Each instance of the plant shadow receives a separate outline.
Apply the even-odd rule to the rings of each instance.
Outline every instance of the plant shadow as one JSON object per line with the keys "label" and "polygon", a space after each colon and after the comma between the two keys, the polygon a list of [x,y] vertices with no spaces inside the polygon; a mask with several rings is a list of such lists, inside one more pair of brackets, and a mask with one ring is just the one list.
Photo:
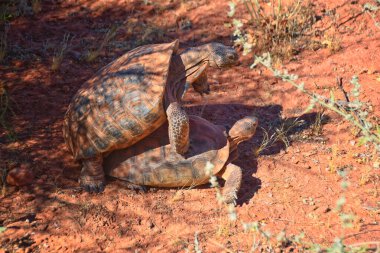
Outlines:
{"label": "plant shadow", "polygon": [[[283,118],[282,113],[283,109],[281,105],[276,104],[264,106],[255,106],[233,103],[230,104],[210,104],[205,107],[197,105],[187,107],[187,112],[194,115],[201,116],[206,119],[215,124],[224,126],[228,131],[235,122],[247,116],[256,116],[259,120],[259,126],[255,135],[252,139],[240,144],[238,148],[239,152],[239,157],[232,163],[242,168],[243,172],[243,179],[241,188],[238,194],[238,198],[237,205],[250,202],[249,201],[261,187],[261,180],[253,175],[259,170],[258,158],[256,154],[257,148],[260,147],[265,140],[267,133],[270,137],[278,129],[282,127],[287,129],[283,132],[283,138],[287,138],[287,143],[280,139],[272,143],[260,152],[259,156],[268,156],[278,154],[292,144],[293,137],[302,132],[310,128],[315,123],[319,116],[316,112],[307,113],[297,117]],[[326,124],[330,118],[324,117],[320,124]]]}

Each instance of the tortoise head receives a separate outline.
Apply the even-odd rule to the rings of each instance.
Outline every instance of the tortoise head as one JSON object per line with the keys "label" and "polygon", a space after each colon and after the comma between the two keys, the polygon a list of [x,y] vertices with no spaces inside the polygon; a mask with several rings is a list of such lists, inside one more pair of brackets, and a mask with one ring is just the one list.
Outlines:
{"label": "tortoise head", "polygon": [[228,134],[233,142],[237,142],[235,143],[238,144],[241,142],[248,140],[253,137],[256,131],[256,129],[258,125],[258,120],[256,117],[252,116],[248,116],[238,121],[233,125]]}
{"label": "tortoise head", "polygon": [[233,47],[226,46],[220,43],[214,43],[216,42],[207,44],[207,48],[209,55],[209,60],[210,66],[218,68],[223,68],[230,67],[234,65],[238,62],[238,55],[236,51]]}

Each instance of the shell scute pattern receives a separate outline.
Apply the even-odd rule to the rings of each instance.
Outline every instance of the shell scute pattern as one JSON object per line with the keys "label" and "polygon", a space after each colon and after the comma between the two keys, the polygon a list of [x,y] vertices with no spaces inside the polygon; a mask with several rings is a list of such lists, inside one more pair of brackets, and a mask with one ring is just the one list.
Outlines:
{"label": "shell scute pattern", "polygon": [[95,156],[97,152],[95,148],[91,146],[87,148],[83,151],[83,153],[84,155],[89,157],[94,156]]}
{"label": "shell scute pattern", "polygon": [[130,85],[144,83],[145,75],[145,68],[143,64],[138,63],[132,66],[131,66],[127,69],[123,69],[111,74],[108,78],[120,78],[123,84],[126,85]]}
{"label": "shell scute pattern", "polygon": [[196,158],[191,164],[192,170],[192,177],[195,179],[197,179],[201,177],[201,175],[198,171],[198,170],[206,168],[207,162],[207,160],[202,158]]}
{"label": "shell scute pattern", "polygon": [[139,179],[139,182],[144,183],[153,181],[157,181],[157,179],[153,177],[153,174],[151,173],[142,173],[141,177],[136,176],[138,177],[135,178]]}
{"label": "shell scute pattern", "polygon": [[122,138],[123,135],[121,131],[113,125],[108,122],[104,122],[103,127],[104,130],[107,135],[112,136],[115,140]]}
{"label": "shell scute pattern", "polygon": [[201,118],[192,115],[189,120],[192,127],[190,127],[191,151],[183,157],[171,151],[168,138],[168,125],[166,124],[146,138],[132,146],[125,149],[113,151],[105,159],[103,164],[106,174],[117,178],[124,179],[134,184],[165,187],[188,186],[203,183],[209,179],[205,170],[207,162],[211,162],[215,167],[211,173],[214,174],[220,171],[225,164],[229,156],[230,145],[225,135],[223,127],[214,125]]}
{"label": "shell scute pattern", "polygon": [[[168,178],[164,176],[166,175],[161,175],[166,173],[162,173],[160,172],[164,172],[172,169],[172,167],[170,167],[170,164],[169,167],[167,166],[168,164],[164,164],[164,165],[160,167],[165,167],[160,170],[153,170],[153,173],[145,173],[145,175],[147,175],[151,174],[154,178],[155,179],[160,183],[162,183]],[[145,182],[149,182],[147,179]]]}
{"label": "shell scute pattern", "polygon": [[91,102],[87,96],[85,96],[79,95],[75,100],[75,105],[73,109],[76,113],[78,115],[76,115],[78,119],[82,118],[89,110],[90,108],[90,102]]}
{"label": "shell scute pattern", "polygon": [[[112,150],[130,146],[151,133],[165,122],[166,116],[162,102],[165,90],[170,62],[172,55],[178,48],[178,41],[172,43],[143,46],[128,52],[103,68],[80,88],[71,103],[65,116],[64,125],[64,137],[76,160],[92,157]],[[83,131],[79,131],[81,127]]]}
{"label": "shell scute pattern", "polygon": [[[138,58],[144,55],[152,54],[154,51],[154,49],[150,47],[140,47],[139,49],[141,50],[136,50],[132,52],[131,53],[129,57],[128,58],[129,61],[134,60],[132,59]],[[128,63],[127,61],[126,63]]]}
{"label": "shell scute pattern", "polygon": [[109,143],[107,140],[98,138],[94,140],[95,145],[98,150],[104,150],[108,147]]}
{"label": "shell scute pattern", "polygon": [[148,99],[144,96],[137,90],[135,90],[125,96],[124,95],[125,100],[128,100],[128,103],[127,103],[129,111],[136,117],[146,117],[151,111],[153,106],[150,103]]}
{"label": "shell scute pattern", "polygon": [[181,162],[183,163],[178,164],[178,167],[176,171],[176,178],[178,181],[182,179],[185,183],[189,184],[193,181],[194,177],[194,176],[199,177],[199,174],[192,169],[190,170],[187,168],[189,167],[188,164]]}
{"label": "shell scute pattern", "polygon": [[153,109],[151,110],[147,113],[144,115],[143,119],[144,123],[149,124],[151,122],[155,122],[153,121],[159,120],[157,119],[161,116],[158,114],[158,110],[155,110]]}
{"label": "shell scute pattern", "polygon": [[121,127],[129,131],[130,131],[131,135],[133,136],[137,136],[141,134],[142,134],[143,130],[141,126],[139,125],[137,121],[131,118],[125,118],[121,120],[120,121],[119,123]]}

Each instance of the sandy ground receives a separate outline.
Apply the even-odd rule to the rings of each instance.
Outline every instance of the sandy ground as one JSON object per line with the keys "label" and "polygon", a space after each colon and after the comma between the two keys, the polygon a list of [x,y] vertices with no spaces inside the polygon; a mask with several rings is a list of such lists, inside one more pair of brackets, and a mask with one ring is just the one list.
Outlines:
{"label": "sandy ground", "polygon": [[[240,156],[236,163],[244,169],[244,178],[236,209],[238,222],[230,222],[225,207],[218,205],[214,189],[207,186],[190,189],[151,189],[145,193],[129,190],[124,183],[108,178],[105,193],[92,195],[82,191],[77,183],[80,167],[67,150],[62,137],[62,119],[70,100],[82,83],[93,75],[98,69],[125,52],[141,44],[171,41],[179,37],[182,48],[213,41],[231,44],[231,29],[226,27],[228,6],[226,1],[162,1],[154,5],[146,5],[141,1],[70,1],[42,1],[42,11],[35,15],[19,17],[11,21],[11,28],[8,34],[9,48],[7,61],[0,66],[1,81],[8,88],[14,113],[9,119],[17,137],[16,141],[9,138],[6,131],[0,132],[0,156],[2,168],[10,169],[23,167],[33,172],[35,179],[31,185],[22,187],[7,186],[0,200],[0,226],[7,228],[0,236],[0,252],[187,252],[193,252],[195,232],[203,252],[248,252],[254,242],[254,232],[244,232],[241,222],[260,222],[275,235],[284,230],[289,237],[303,233],[303,241],[329,245],[338,237],[344,237],[346,244],[380,241],[380,223],[379,170],[373,168],[374,160],[369,160],[366,148],[357,146],[352,127],[335,114],[327,112],[319,135],[315,130],[318,109],[303,114],[310,100],[290,85],[274,79],[269,72],[261,68],[249,69],[252,58],[242,56],[240,65],[225,71],[211,71],[208,77],[213,89],[201,116],[214,123],[229,126],[246,115],[256,115],[260,120],[260,129],[252,140],[239,146]],[[380,32],[369,15],[364,14],[343,23],[358,12],[365,1],[330,1],[315,1],[316,12],[335,11],[338,24],[344,23],[335,30],[341,49],[333,52],[327,48],[307,50],[284,63],[284,68],[298,75],[308,89],[329,96],[329,89],[334,89],[338,97],[343,98],[336,85],[336,77],[343,77],[343,86],[350,91],[350,77],[357,75],[362,85],[361,100],[373,104],[374,115],[380,116]],[[290,146],[278,142],[255,157],[255,151],[263,140],[265,131],[273,132],[273,128],[297,119],[301,124],[285,134]],[[98,47],[107,28],[116,23],[120,29],[94,62],[88,63],[81,59],[88,49]],[[338,213],[334,211],[338,199],[344,195],[347,201],[343,211],[355,215],[352,228],[343,229]],[[70,35],[69,46],[59,70],[51,71],[52,59],[66,33]],[[191,90],[186,96],[184,102],[190,114],[200,115],[204,101]],[[350,187],[344,193],[341,186],[342,177],[336,172],[343,169],[347,170]],[[324,15],[315,25],[316,29],[327,28],[332,20]],[[284,246],[288,250],[298,245],[294,242]],[[262,237],[256,236],[256,241],[264,242]]]}

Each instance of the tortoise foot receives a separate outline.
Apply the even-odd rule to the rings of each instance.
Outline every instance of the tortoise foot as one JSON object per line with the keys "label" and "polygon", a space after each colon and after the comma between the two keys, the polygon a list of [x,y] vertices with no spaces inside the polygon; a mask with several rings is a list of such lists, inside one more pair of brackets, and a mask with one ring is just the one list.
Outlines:
{"label": "tortoise foot", "polygon": [[98,156],[93,158],[87,159],[82,161],[83,165],[79,181],[80,182],[80,186],[86,191],[90,193],[99,193],[104,191],[105,185],[104,174],[102,164],[103,159],[100,155]]}
{"label": "tortoise foot", "polygon": [[147,187],[143,185],[139,185],[128,182],[127,184],[127,188],[136,192],[141,192],[146,193],[147,191]]}
{"label": "tortoise foot", "polygon": [[223,177],[226,181],[222,193],[224,197],[225,203],[230,204],[236,204],[237,196],[237,194],[240,188],[242,179],[242,171],[240,167],[233,164],[228,164],[225,172],[224,173]]}
{"label": "tortoise foot", "polygon": [[82,180],[81,178],[80,182],[80,186],[87,192],[92,193],[100,193],[104,191],[105,185],[104,181],[102,180]]}

